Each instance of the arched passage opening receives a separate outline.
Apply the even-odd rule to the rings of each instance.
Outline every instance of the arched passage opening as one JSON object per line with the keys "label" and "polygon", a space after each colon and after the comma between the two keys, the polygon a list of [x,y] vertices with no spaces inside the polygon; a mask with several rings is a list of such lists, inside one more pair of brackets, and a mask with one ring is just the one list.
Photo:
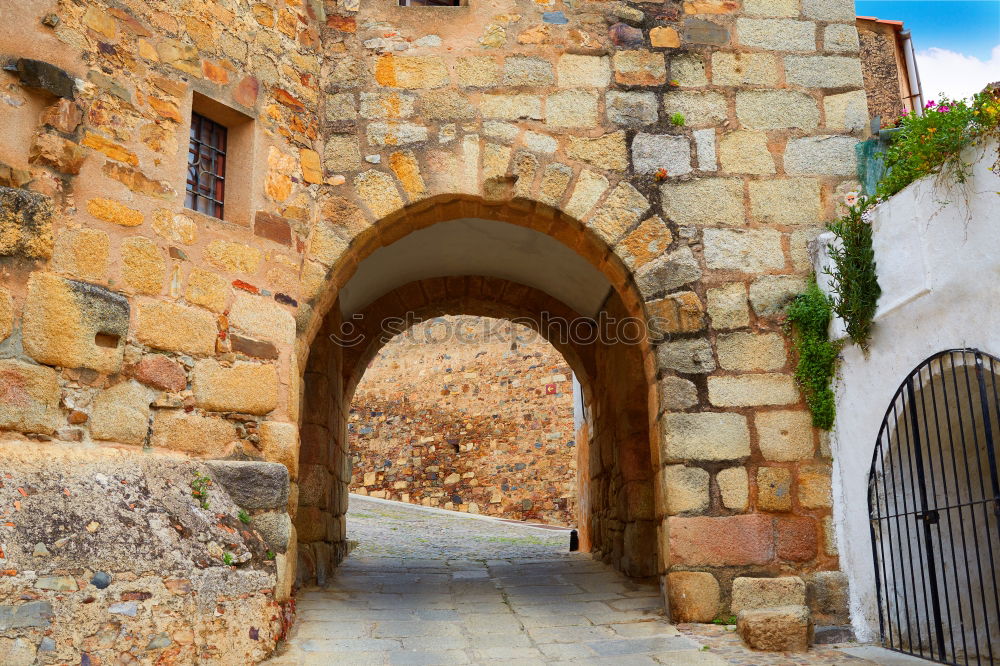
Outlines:
{"label": "arched passage opening", "polygon": [[659,440],[655,425],[658,400],[655,388],[655,373],[642,301],[623,261],[609,251],[599,235],[558,212],[537,204],[523,208],[464,199],[420,204],[354,238],[331,272],[333,287],[316,309],[325,316],[315,318],[302,383],[301,440],[297,526],[299,546],[298,583],[325,582],[346,552],[345,516],[351,471],[347,435],[348,409],[355,389],[368,363],[384,344],[407,325],[442,315],[472,315],[511,319],[535,329],[561,353],[582,383],[587,417],[583,430],[579,490],[581,545],[627,575],[645,577],[663,573],[657,532],[662,510],[658,498]]}

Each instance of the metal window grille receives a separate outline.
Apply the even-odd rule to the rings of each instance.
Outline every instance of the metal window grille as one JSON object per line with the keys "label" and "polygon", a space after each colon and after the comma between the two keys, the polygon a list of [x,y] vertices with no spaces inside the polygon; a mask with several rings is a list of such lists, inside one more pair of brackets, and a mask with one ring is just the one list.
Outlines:
{"label": "metal window grille", "polygon": [[197,113],[192,113],[190,135],[185,204],[187,208],[222,219],[224,212],[227,133],[227,128]]}
{"label": "metal window grille", "polygon": [[1000,430],[1000,360],[976,349],[954,349],[935,354],[914,369],[899,388],[887,410],[878,435],[869,478],[868,498],[881,638],[885,648],[948,664],[1000,664],[1000,589],[997,566],[1000,562],[1000,482],[998,478],[996,437]]}

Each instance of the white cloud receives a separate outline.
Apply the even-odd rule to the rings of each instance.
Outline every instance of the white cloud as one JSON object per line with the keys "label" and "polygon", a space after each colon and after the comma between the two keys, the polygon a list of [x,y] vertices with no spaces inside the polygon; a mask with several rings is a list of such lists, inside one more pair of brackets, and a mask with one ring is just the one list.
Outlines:
{"label": "white cloud", "polygon": [[986,84],[1000,79],[1000,44],[992,49],[990,59],[983,61],[973,56],[935,47],[917,52],[916,57],[925,100],[934,100],[943,92],[947,97],[954,99],[966,98],[980,91]]}

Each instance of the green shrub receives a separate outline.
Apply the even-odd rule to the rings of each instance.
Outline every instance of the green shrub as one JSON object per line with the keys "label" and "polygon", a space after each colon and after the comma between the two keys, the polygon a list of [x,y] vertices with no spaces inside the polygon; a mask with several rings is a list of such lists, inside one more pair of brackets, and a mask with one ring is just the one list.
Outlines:
{"label": "green shrub", "polygon": [[806,291],[796,297],[786,310],[787,320],[793,334],[793,344],[798,356],[795,377],[802,389],[811,413],[814,426],[828,430],[832,427],[835,414],[835,401],[831,385],[841,344],[828,340],[828,326],[833,313],[833,303],[812,280]]}
{"label": "green shrub", "polygon": [[864,218],[864,214],[875,200],[861,196],[843,217],[829,224],[828,228],[840,239],[840,244],[831,244],[830,255],[835,267],[829,273],[832,281],[831,288],[836,297],[833,303],[833,310],[845,323],[849,337],[863,349],[867,351],[873,318],[881,291],[877,278],[876,266],[872,241],[872,227]]}

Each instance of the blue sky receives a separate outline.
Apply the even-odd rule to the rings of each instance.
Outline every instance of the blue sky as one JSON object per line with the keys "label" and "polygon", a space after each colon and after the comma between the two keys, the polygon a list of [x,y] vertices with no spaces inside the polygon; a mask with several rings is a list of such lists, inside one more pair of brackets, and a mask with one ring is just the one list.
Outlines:
{"label": "blue sky", "polygon": [[979,90],[987,83],[1000,80],[1000,0],[856,0],[857,15],[875,16],[881,19],[901,20],[912,33],[918,57],[918,66],[926,99],[933,99],[942,92],[953,98],[965,97]]}

